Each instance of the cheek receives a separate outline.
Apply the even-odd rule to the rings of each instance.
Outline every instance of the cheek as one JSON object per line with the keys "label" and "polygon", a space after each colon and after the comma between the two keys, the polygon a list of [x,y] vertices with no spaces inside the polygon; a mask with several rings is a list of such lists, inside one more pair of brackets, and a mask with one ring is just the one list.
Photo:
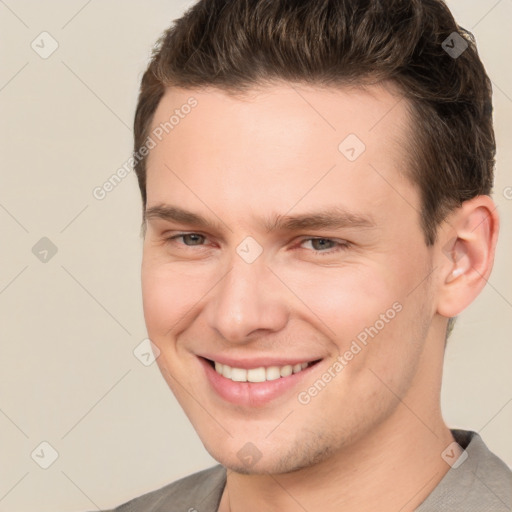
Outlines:
{"label": "cheek", "polygon": [[219,269],[213,266],[194,262],[176,262],[170,263],[156,253],[148,249],[143,256],[141,272],[141,279],[144,315],[148,332],[151,339],[157,343],[160,337],[176,336],[195,318],[203,300],[207,300],[219,277]]}
{"label": "cheek", "polygon": [[166,334],[184,318],[194,302],[197,301],[197,287],[193,285],[187,277],[174,270],[171,266],[162,264],[149,257],[144,257],[142,266],[141,279],[144,314],[148,332],[157,342],[159,337]]}
{"label": "cheek", "polygon": [[299,299],[306,307],[300,307],[304,314],[309,315],[309,320],[320,328],[329,339],[339,339],[341,343],[345,343],[367,327],[377,321],[381,315],[391,308],[399,295],[396,289],[392,288],[386,276],[381,273],[376,266],[358,266],[360,267],[317,268],[307,272],[299,271],[286,273],[283,280],[288,283]]}

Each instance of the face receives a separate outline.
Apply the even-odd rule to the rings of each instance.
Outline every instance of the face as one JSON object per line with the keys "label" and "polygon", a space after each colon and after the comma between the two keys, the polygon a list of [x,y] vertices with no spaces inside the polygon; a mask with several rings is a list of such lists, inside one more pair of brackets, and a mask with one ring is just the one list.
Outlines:
{"label": "face", "polygon": [[239,472],[276,473],[304,468],[344,451],[392,417],[397,405],[395,394],[404,398],[414,386],[421,368],[421,355],[435,311],[431,280],[432,256],[425,244],[419,216],[419,192],[406,176],[405,150],[403,144],[409,130],[405,102],[389,89],[377,85],[367,89],[317,89],[278,84],[237,98],[216,90],[168,90],[156,111],[152,129],[168,121],[176,109],[188,112],[150,152],[147,170],[147,219],[142,270],[144,311],[149,337],[161,352],[157,360],[163,375],[210,453],[220,463]]}

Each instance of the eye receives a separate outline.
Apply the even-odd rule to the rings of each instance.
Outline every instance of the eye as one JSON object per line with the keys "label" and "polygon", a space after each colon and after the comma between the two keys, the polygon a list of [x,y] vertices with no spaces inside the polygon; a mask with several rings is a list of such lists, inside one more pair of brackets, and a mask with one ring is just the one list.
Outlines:
{"label": "eye", "polygon": [[306,243],[309,243],[314,252],[321,255],[328,254],[332,254],[346,249],[349,247],[349,243],[345,241],[339,241],[327,238],[316,237],[318,238],[313,238],[303,239],[300,244],[301,246]]}
{"label": "eye", "polygon": [[[310,247],[304,247],[317,255],[331,255],[340,251],[346,250],[350,245],[347,241],[318,237],[313,237],[311,238],[303,239],[299,245],[302,246],[309,243]],[[207,241],[207,237],[198,233],[181,233],[166,238],[166,242],[183,247],[200,247],[205,245],[205,241]]]}
{"label": "eye", "polygon": [[181,234],[175,235],[167,238],[166,240],[173,243],[178,239],[182,239],[184,243],[178,245],[183,245],[192,247],[193,246],[200,246],[206,239],[206,237],[200,234],[196,233],[183,233]]}

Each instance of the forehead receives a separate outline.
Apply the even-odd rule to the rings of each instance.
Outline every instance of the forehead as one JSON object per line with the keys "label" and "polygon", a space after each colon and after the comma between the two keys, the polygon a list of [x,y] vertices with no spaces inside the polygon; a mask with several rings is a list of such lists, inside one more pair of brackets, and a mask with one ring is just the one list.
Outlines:
{"label": "forehead", "polygon": [[364,202],[376,205],[397,194],[397,190],[411,185],[403,180],[406,169],[405,141],[409,131],[409,121],[406,100],[388,85],[370,86],[364,88],[321,88],[288,83],[256,88],[243,95],[230,95],[218,89],[167,89],[152,120],[151,134],[160,131],[162,138],[150,152],[147,164],[147,183],[148,205],[164,203],[181,195],[182,201],[200,204],[201,200],[235,207],[236,200],[248,210],[263,208],[277,211],[276,205],[285,209],[300,201],[304,209],[321,201],[340,202],[354,210]]}
{"label": "forehead", "polygon": [[[229,127],[245,128],[241,135],[271,135],[280,129],[282,124],[288,124],[290,135],[297,135],[304,129],[311,135],[318,134],[336,140],[345,133],[356,132],[363,139],[368,139],[373,135],[390,140],[398,140],[399,136],[404,135],[409,121],[407,114],[407,102],[391,81],[369,86],[324,87],[284,82],[277,82],[273,85],[261,85],[245,92],[233,93],[211,87],[199,89],[187,89],[168,87],[159,104],[152,120],[151,129],[154,130],[168,122],[175,115],[168,134],[177,135],[181,132],[190,135],[182,125],[178,131],[178,125],[192,124],[196,126],[206,120],[205,128],[218,132]],[[182,123],[188,116],[194,120]],[[193,102],[194,108],[188,107]]]}

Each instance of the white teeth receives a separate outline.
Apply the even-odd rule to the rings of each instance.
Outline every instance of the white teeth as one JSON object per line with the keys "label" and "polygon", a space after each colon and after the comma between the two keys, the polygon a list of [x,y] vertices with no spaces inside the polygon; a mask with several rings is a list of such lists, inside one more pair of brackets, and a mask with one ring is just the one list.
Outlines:
{"label": "white teeth", "polygon": [[309,363],[306,362],[293,365],[262,367],[251,369],[234,368],[227,365],[215,362],[215,370],[224,377],[237,382],[251,382],[255,383],[275,380],[284,377],[286,377],[299,372],[308,367]]}
{"label": "white teeth", "polygon": [[286,365],[280,368],[280,375],[281,377],[285,377],[290,375],[293,373],[293,369],[292,365]]}
{"label": "white teeth", "polygon": [[247,380],[247,370],[245,369],[235,368],[231,368],[231,380],[239,382],[246,382]]}
{"label": "white teeth", "polygon": [[267,381],[271,380],[275,380],[279,378],[280,378],[280,368],[276,366],[271,366],[273,367],[268,367],[266,370],[266,379]]}
{"label": "white teeth", "polygon": [[247,370],[247,381],[252,382],[264,382],[266,379],[266,375],[264,366],[259,368],[251,369]]}
{"label": "white teeth", "polygon": [[232,370],[232,368],[226,365],[222,365],[222,375],[227,378],[231,378]]}

